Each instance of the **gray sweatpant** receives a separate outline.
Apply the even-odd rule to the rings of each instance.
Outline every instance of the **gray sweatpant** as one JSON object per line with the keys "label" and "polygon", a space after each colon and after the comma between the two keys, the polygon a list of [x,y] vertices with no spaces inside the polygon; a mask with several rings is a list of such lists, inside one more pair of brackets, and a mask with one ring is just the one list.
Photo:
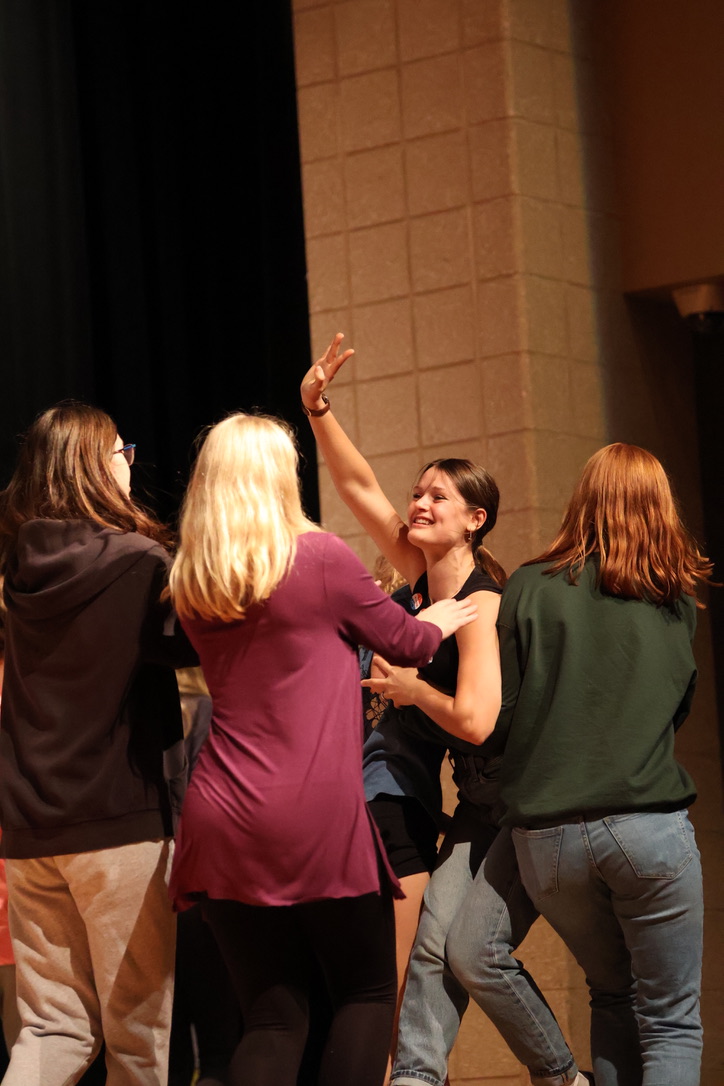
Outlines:
{"label": "gray sweatpant", "polygon": [[173,842],[160,839],[90,852],[42,858],[6,861],[11,939],[16,960],[18,1006],[22,1025],[2,1086],[69,1086],[78,1080],[106,1041],[107,1086],[166,1086],[173,987],[175,920],[166,894]]}

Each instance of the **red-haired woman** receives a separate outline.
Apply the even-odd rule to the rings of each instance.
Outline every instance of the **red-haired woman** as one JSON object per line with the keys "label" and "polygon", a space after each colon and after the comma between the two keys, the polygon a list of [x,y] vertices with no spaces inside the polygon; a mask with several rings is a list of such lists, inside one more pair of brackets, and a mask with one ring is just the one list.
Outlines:
{"label": "red-haired woman", "polygon": [[[587,463],[565,514],[560,533],[547,551],[512,575],[504,592],[499,621],[503,682],[503,726],[510,728],[502,769],[502,791],[523,882],[536,907],[558,931],[584,969],[591,994],[591,1040],[596,1086],[698,1086],[702,1036],[699,1012],[703,912],[700,859],[686,810],[697,794],[690,776],[674,758],[674,735],[689,711],[697,673],[691,647],[696,621],[696,589],[710,578],[712,567],[682,526],[664,469],[651,452],[619,442],[600,450]],[[482,881],[476,882],[450,934],[448,949],[452,969],[484,1008],[491,997],[491,978],[475,968],[491,956],[480,951]]]}
{"label": "red-haired woman", "polygon": [[77,1081],[105,1040],[108,1084],[165,1084],[173,983],[175,923],[167,898],[166,880],[171,858],[172,800],[164,775],[164,754],[183,734],[173,667],[196,661],[184,636],[165,635],[170,606],[159,604],[169,562],[166,531],[130,497],[130,469],[134,446],[124,444],[109,416],[89,405],[69,401],[43,412],[27,433],[16,470],[0,506],[0,568],[5,572],[6,652],[0,736],[1,818],[22,1029],[14,1047],[4,1086],[57,1086]]}

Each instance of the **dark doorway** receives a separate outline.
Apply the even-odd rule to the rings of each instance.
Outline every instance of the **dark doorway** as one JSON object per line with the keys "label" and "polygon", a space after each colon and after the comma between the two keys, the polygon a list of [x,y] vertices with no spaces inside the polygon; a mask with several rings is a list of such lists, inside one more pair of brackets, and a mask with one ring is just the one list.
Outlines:
{"label": "dark doorway", "polygon": [[[720,583],[724,582],[724,427],[722,423],[722,406],[724,402],[724,322],[721,314],[711,314],[709,328],[692,333],[695,368],[695,379],[704,522],[707,553],[715,563],[714,580]],[[724,752],[724,588],[713,588],[709,594],[708,605],[710,609],[721,748]]]}

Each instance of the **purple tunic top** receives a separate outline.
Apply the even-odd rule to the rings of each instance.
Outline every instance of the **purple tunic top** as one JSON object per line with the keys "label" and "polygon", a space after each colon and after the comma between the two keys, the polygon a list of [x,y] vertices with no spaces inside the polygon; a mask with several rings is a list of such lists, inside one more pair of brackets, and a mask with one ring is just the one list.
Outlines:
{"label": "purple tunic top", "polygon": [[362,564],[339,538],[325,533],[309,532],[300,537],[291,571],[265,604],[250,608],[244,620],[230,623],[195,620],[183,624],[198,652],[213,701],[213,723],[187,792],[178,833],[170,891],[176,906],[183,908],[200,894],[252,904],[278,906],[380,891],[378,853],[362,787],[362,717],[357,645],[364,642],[396,664],[418,666],[427,663],[441,642],[440,629],[411,618],[376,586]]}

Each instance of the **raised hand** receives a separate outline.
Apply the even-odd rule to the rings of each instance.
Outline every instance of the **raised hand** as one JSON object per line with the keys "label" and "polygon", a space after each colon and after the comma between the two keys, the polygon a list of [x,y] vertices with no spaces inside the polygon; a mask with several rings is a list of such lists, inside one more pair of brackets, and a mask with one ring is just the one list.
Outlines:
{"label": "raised hand", "polygon": [[340,346],[344,337],[343,333],[337,333],[325,354],[309,368],[301,383],[300,392],[302,401],[308,410],[318,410],[325,406],[321,396],[343,363],[354,353],[353,349],[346,349],[340,353]]}

